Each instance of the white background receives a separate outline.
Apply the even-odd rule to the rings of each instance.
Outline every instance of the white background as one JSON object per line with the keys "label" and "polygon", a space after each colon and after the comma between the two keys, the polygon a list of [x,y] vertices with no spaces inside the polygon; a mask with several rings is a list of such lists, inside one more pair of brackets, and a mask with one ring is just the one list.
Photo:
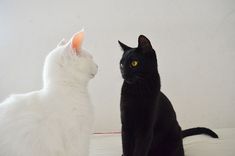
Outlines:
{"label": "white background", "polygon": [[157,53],[162,84],[162,89],[171,100],[178,116],[179,121],[183,128],[198,126],[207,126],[212,128],[235,127],[235,11],[235,0],[229,0],[145,0],[101,0],[97,1],[65,0],[42,0],[38,1],[26,0],[0,0],[0,101],[4,100],[11,93],[23,93],[40,89],[42,85],[42,71],[44,59],[63,37],[69,39],[72,34],[84,27],[86,35],[84,46],[92,53],[99,66],[99,72],[96,78],[92,80],[89,87],[93,103],[95,107],[96,118],[95,127],[96,131],[118,131],[120,127],[119,103],[122,80],[119,71],[119,60],[122,53],[117,43],[120,40],[130,46],[136,46],[138,35],[145,34],[151,41]]}

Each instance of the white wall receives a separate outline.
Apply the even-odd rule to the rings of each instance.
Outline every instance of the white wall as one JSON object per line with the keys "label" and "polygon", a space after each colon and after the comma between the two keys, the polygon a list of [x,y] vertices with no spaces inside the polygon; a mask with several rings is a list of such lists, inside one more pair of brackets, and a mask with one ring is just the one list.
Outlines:
{"label": "white wall", "polygon": [[222,127],[235,127],[235,56],[235,0],[196,0],[192,1],[184,0],[156,0],[144,1],[138,0],[128,1],[124,0],[74,1],[42,0],[38,1],[24,0],[0,0],[0,101],[12,93],[23,93],[41,88],[42,84],[41,76],[44,58],[48,53],[64,37],[68,39],[73,33],[84,27],[86,31],[85,47],[90,50],[99,66],[99,72],[97,76],[90,84],[90,91],[95,108],[96,116],[96,122],[95,126],[97,131],[119,130],[120,126],[119,113],[119,106],[120,90],[122,81],[119,71],[118,63],[122,53],[116,41],[120,40],[131,46],[137,46],[137,36],[142,33],[148,36],[157,52],[159,63],[159,68],[162,80],[162,89],[171,100],[178,115],[179,120],[183,128],[201,125],[217,128]]}

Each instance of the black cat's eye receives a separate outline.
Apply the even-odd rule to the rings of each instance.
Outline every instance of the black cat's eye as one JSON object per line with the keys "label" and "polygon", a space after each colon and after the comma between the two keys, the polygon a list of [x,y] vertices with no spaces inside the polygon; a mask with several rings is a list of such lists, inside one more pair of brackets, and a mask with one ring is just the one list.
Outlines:
{"label": "black cat's eye", "polygon": [[140,63],[136,60],[131,61],[131,65],[130,63],[131,67],[133,67],[134,68],[138,66],[139,64]]}

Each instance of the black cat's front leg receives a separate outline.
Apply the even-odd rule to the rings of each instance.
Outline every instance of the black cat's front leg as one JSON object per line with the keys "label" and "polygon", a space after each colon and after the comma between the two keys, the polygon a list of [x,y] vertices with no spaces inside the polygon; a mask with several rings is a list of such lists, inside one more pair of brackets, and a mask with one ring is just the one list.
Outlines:
{"label": "black cat's front leg", "polygon": [[133,134],[129,129],[125,128],[125,126],[122,126],[122,143],[123,155],[121,156],[133,156],[133,150],[134,144],[133,146],[134,141]]}
{"label": "black cat's front leg", "polygon": [[145,132],[141,132],[137,133],[137,134],[135,138],[135,147],[133,152],[133,156],[147,156],[150,149],[151,144],[153,139],[153,135],[152,131],[143,131]]}

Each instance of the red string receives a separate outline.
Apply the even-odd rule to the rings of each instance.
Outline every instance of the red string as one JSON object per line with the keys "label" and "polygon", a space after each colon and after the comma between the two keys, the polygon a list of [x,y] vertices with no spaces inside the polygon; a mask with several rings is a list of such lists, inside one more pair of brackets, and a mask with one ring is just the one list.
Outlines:
{"label": "red string", "polygon": [[95,132],[97,133],[92,133],[96,135],[105,134],[120,134],[122,132]]}

